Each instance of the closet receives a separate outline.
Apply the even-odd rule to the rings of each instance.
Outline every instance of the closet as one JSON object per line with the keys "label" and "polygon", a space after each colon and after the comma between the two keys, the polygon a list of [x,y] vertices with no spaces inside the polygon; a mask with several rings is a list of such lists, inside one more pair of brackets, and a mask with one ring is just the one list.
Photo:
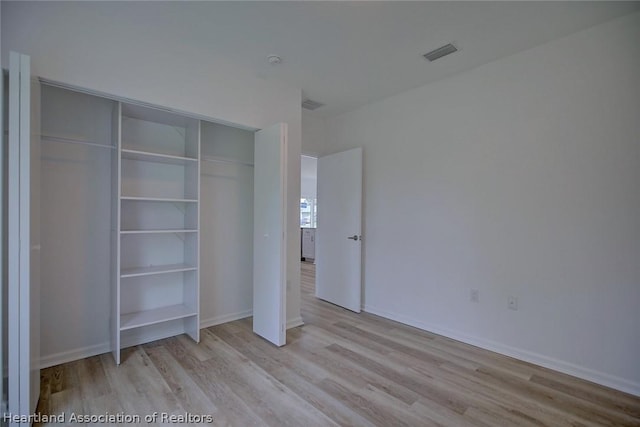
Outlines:
{"label": "closet", "polygon": [[[55,354],[84,344],[84,353],[111,351],[117,364],[121,363],[121,348],[184,333],[198,342],[200,328],[252,315],[256,332],[278,345],[284,344],[285,270],[284,206],[286,129],[282,124],[257,132],[149,105],[46,83],[42,85],[41,107],[42,181],[42,250],[43,298],[42,317],[48,321],[42,336],[44,354]],[[255,187],[264,190],[256,202]]]}
{"label": "closet", "polygon": [[254,132],[210,122],[202,121],[201,126],[201,183],[200,200],[201,214],[200,223],[201,253],[204,257],[200,265],[202,309],[201,314],[201,323],[203,327],[251,315],[252,308],[248,301],[252,301],[253,288],[254,154]]}

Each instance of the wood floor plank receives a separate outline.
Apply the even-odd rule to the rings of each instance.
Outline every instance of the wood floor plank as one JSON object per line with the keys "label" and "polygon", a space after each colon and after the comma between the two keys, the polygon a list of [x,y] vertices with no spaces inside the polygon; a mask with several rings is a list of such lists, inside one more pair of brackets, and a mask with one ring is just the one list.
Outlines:
{"label": "wood floor plank", "polygon": [[[556,405],[550,405],[548,399],[540,399],[534,396],[516,391],[512,388],[506,387],[501,382],[489,380],[485,376],[477,375],[475,371],[465,371],[449,365],[442,365],[441,369],[454,375],[448,378],[455,378],[455,382],[474,394],[474,398],[487,399],[491,402],[513,413],[522,414],[524,418],[539,420],[547,425],[560,426],[597,426],[602,424],[585,419],[578,414]],[[423,367],[419,367],[415,369],[423,372]],[[440,374],[431,372],[434,376]]]}
{"label": "wood floor plank", "polygon": [[486,427],[493,426],[479,419],[472,419],[466,416],[468,409],[464,415],[460,414],[450,409],[440,405],[427,399],[422,399],[411,405],[410,411],[423,419],[427,419],[436,424],[442,426],[471,427],[477,427],[481,426]]}
{"label": "wood floor plank", "polygon": [[[261,419],[271,426],[324,426],[335,425],[328,417],[297,396],[281,383],[266,372],[258,367],[245,356],[207,330],[202,335],[202,341],[212,355],[211,359],[204,363],[209,369],[218,371],[220,375],[238,396],[244,400]],[[280,406],[282,410],[275,410]],[[279,401],[279,405],[273,403]]]}
{"label": "wood floor plank", "polygon": [[233,425],[224,412],[218,408],[204,391],[200,388],[189,374],[181,366],[164,346],[158,346],[145,349],[150,359],[155,365],[167,384],[175,395],[182,408],[189,413],[201,415],[207,414],[212,416],[214,420],[214,424],[218,426],[229,426]]}
{"label": "wood floor plank", "polygon": [[628,415],[633,418],[640,418],[640,408],[634,400],[629,398],[629,396],[621,393],[605,392],[592,384],[577,383],[573,377],[568,381],[556,375],[555,378],[538,374],[534,374],[531,379],[531,382],[545,386],[568,395],[577,397],[593,403],[616,411],[620,411]]}
{"label": "wood floor plank", "polygon": [[364,396],[357,390],[337,381],[330,379],[325,379],[318,386],[336,398],[344,402],[353,410],[369,420],[376,425],[381,426],[411,426],[412,424],[393,416],[386,408],[382,407]]}
{"label": "wood floor plank", "polygon": [[487,368],[481,368],[476,371],[476,375],[488,382],[496,382],[506,389],[524,394],[548,405],[564,410],[568,410],[585,421],[595,421],[599,424],[605,426],[630,426],[637,425],[631,417],[622,412],[610,410],[602,406],[596,408],[596,406],[567,394],[558,392],[550,388],[545,387],[530,381],[523,381],[518,378],[510,377],[501,372]]}
{"label": "wood floor plank", "polygon": [[[389,397],[397,400],[409,405],[420,399],[421,395],[415,391],[405,386],[394,379],[391,379],[350,358],[344,356],[332,346],[337,344],[327,347],[328,351],[332,352],[339,362],[349,367],[365,380],[367,386],[372,386],[388,395]],[[340,348],[350,351],[343,347]]]}
{"label": "wood floor plank", "polygon": [[[128,350],[126,362],[116,367],[109,355],[103,355],[101,358],[105,364],[105,370],[112,389],[118,391],[104,399],[105,405],[113,398],[116,402],[114,406],[119,406],[127,415],[138,415],[142,417],[155,411],[176,414],[182,413],[184,409],[180,406],[176,397],[142,347],[138,346]],[[84,408],[87,414],[96,413],[97,408],[93,406]]]}
{"label": "wood floor plank", "polygon": [[[174,414],[211,414],[215,426],[420,426],[483,427],[491,426],[558,427],[640,426],[640,398],[447,338],[366,313],[357,314],[315,298],[315,264],[301,263],[302,316],[306,325],[287,331],[287,346],[278,348],[252,333],[252,318],[247,318],[202,330],[200,344],[183,335],[123,350],[123,364],[116,366],[110,353],[42,370],[42,397],[37,410],[51,415],[64,413],[91,414],[117,413],[145,415],[156,411]],[[167,425],[158,421],[150,425]]]}
{"label": "wood floor plank", "polygon": [[390,417],[393,423],[399,421],[411,426],[437,426],[438,424],[429,417],[426,417],[412,410],[412,406],[404,402],[389,396],[387,392],[369,384],[367,387],[359,391],[363,398],[370,402],[376,407],[383,409]]}
{"label": "wood floor plank", "polygon": [[181,343],[174,338],[166,340],[165,345],[171,354],[187,372],[198,386],[202,389],[217,406],[221,408],[234,425],[259,426],[268,425],[262,421],[242,399],[238,397],[222,378],[218,375],[216,370],[211,370],[196,358],[189,354]]}
{"label": "wood floor plank", "polygon": [[473,375],[473,371],[462,370],[456,365],[443,364],[436,370],[424,365],[415,365],[409,369],[425,376],[429,379],[437,378],[444,382],[449,383],[465,394],[467,398],[473,401],[472,407],[479,408],[500,414],[507,419],[515,418],[523,420],[512,425],[527,425],[528,420],[547,425],[561,427],[569,427],[577,425],[592,425],[583,422],[573,414],[559,411],[525,395],[515,394],[497,384],[486,383]]}
{"label": "wood floor plank", "polygon": [[389,339],[377,333],[373,333],[366,331],[361,328],[349,325],[342,322],[337,322],[335,326],[349,331],[359,336],[370,340],[389,349],[388,353],[395,351],[410,355],[424,360],[428,360],[436,364],[447,362],[446,358],[439,357],[425,351],[403,344],[391,339]]}
{"label": "wood floor plank", "polygon": [[541,422],[534,419],[532,423],[527,422],[527,420],[510,418],[484,407],[479,408],[475,407],[470,407],[465,413],[464,417],[465,421],[471,425],[477,425],[478,423],[482,423],[487,426],[505,427],[509,427],[514,425],[535,427],[546,426]]}
{"label": "wood floor plank", "polygon": [[350,410],[341,402],[330,396],[314,384],[329,376],[327,372],[312,364],[308,364],[299,358],[290,355],[288,351],[281,351],[262,340],[256,340],[251,337],[239,337],[247,332],[245,331],[234,334],[229,333],[225,324],[211,329],[218,336],[236,348],[258,365],[281,382],[298,395],[328,416],[339,425],[356,426],[368,426],[372,425],[369,421]]}
{"label": "wood floor plank", "polygon": [[111,389],[101,361],[100,356],[95,356],[75,362],[75,369],[81,394],[89,398],[97,398],[111,394]]}
{"label": "wood floor plank", "polygon": [[463,414],[469,406],[466,402],[454,395],[448,393],[442,389],[426,383],[419,381],[412,377],[394,370],[365,356],[359,354],[335,344],[327,349],[337,353],[370,370],[415,392],[423,397],[448,408],[458,413]]}

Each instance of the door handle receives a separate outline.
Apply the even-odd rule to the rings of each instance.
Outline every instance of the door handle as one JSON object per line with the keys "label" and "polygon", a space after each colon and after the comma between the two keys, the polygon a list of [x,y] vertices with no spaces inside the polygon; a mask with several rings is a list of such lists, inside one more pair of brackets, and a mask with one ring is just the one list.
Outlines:
{"label": "door handle", "polygon": [[347,239],[351,239],[352,240],[357,241],[359,240],[359,236],[358,235],[354,235],[352,236],[348,236]]}

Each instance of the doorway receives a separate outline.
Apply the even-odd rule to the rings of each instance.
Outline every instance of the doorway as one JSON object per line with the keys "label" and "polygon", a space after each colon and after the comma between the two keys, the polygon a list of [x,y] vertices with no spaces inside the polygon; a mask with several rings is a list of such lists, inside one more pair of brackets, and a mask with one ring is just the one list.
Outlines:
{"label": "doorway", "polygon": [[301,189],[300,212],[301,244],[301,293],[306,297],[315,297],[315,263],[316,257],[315,244],[317,228],[317,215],[318,211],[317,188],[317,158],[311,156],[301,155]]}
{"label": "doorway", "polygon": [[[306,262],[311,252],[307,246],[312,246],[313,261],[317,261],[314,271],[315,296],[319,298],[358,313],[361,311],[362,299],[362,165],[363,153],[361,147],[352,149],[315,158],[304,156],[301,161],[301,195],[308,197],[301,199],[301,217],[302,261]],[[318,199],[322,199],[322,211],[318,213]],[[315,228],[308,227],[314,218]],[[316,199],[309,201],[310,196],[315,195]],[[321,221],[317,221],[321,214]]]}

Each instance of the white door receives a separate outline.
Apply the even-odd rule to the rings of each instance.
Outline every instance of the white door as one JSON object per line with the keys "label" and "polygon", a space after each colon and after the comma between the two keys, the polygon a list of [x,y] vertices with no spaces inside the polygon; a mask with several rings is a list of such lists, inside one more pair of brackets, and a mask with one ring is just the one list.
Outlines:
{"label": "white door", "polygon": [[315,234],[316,230],[312,228],[302,228],[302,257],[310,259],[315,259]]}
{"label": "white door", "polygon": [[318,226],[316,232],[316,297],[356,312],[361,311],[361,251],[362,239],[361,226],[362,204],[362,147],[318,158],[318,179],[317,198],[319,207],[318,214]]}
{"label": "white door", "polygon": [[254,166],[254,227],[253,274],[253,331],[257,334],[276,345],[285,345],[286,295],[286,159],[287,129],[286,124],[278,124],[256,132],[255,137]]}
{"label": "white door", "polygon": [[[7,269],[8,273],[8,412],[14,415],[26,415],[34,413],[39,395],[40,333],[39,266],[40,249],[39,232],[39,100],[39,84],[31,81],[29,57],[11,51],[9,75],[8,154],[8,259]],[[17,426],[22,424],[10,420],[9,426]]]}

